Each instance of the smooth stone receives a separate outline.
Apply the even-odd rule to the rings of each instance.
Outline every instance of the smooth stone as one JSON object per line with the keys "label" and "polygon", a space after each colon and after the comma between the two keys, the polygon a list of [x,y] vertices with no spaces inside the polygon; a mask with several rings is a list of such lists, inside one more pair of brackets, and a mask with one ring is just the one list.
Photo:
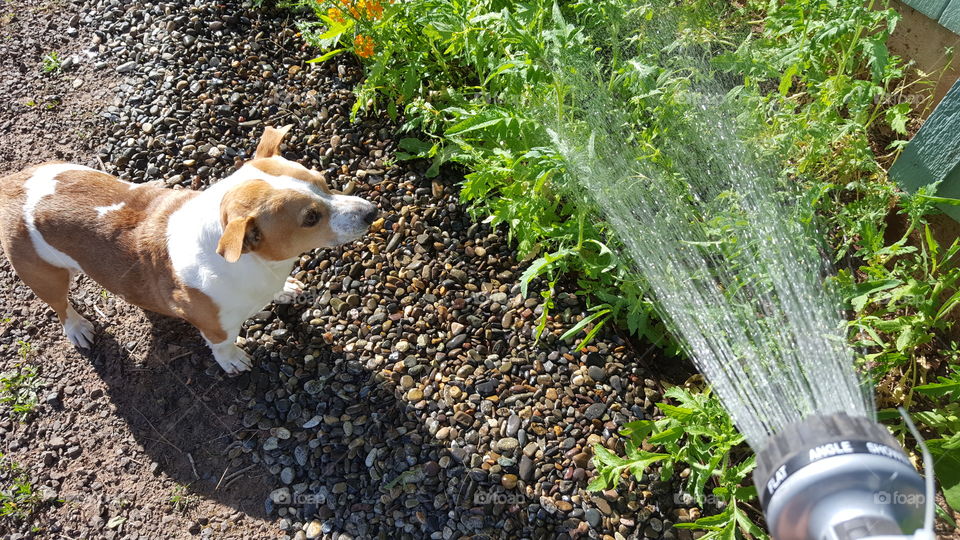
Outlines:
{"label": "smooth stone", "polygon": [[516,436],[520,426],[520,417],[513,412],[508,419],[506,423],[506,427],[505,434],[509,437],[514,437]]}
{"label": "smooth stone", "polygon": [[519,446],[519,442],[516,438],[510,437],[506,437],[501,439],[497,443],[497,447],[500,452],[504,454],[511,454],[516,451]]}
{"label": "smooth stone", "polygon": [[597,528],[601,523],[602,517],[600,512],[595,508],[588,508],[585,512],[584,516],[591,528]]}
{"label": "smooth stone", "polygon": [[525,455],[523,455],[520,460],[519,465],[519,475],[524,481],[528,481],[532,478],[534,469],[534,464],[532,459]]}
{"label": "smooth stone", "polygon": [[590,420],[594,420],[598,419],[602,417],[606,411],[606,404],[598,402],[592,404],[585,410],[583,414],[586,419]]}
{"label": "smooth stone", "polygon": [[314,520],[309,523],[304,531],[307,539],[314,540],[318,538],[323,534],[322,527],[323,523],[317,520]]}
{"label": "smooth stone", "polygon": [[605,369],[599,366],[590,366],[588,369],[588,375],[593,379],[599,381],[605,381],[607,378],[607,374]]}
{"label": "smooth stone", "polygon": [[581,452],[573,456],[572,460],[576,467],[581,468],[586,468],[590,461],[590,454],[586,452]]}

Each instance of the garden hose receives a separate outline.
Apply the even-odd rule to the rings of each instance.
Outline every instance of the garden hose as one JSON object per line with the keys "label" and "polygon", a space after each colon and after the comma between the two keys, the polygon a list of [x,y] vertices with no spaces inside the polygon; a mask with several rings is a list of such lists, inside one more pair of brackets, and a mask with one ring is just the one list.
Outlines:
{"label": "garden hose", "polygon": [[933,476],[932,459],[922,439],[903,409],[901,414],[922,448],[927,477],[925,482],[886,427],[866,418],[849,416],[845,413],[811,416],[782,430],[771,438],[758,454],[754,480],[771,535],[777,540],[842,540],[933,539]]}

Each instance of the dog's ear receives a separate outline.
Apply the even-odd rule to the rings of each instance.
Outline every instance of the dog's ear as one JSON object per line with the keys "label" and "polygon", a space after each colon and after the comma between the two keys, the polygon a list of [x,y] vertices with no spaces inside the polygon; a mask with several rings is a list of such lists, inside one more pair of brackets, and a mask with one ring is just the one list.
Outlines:
{"label": "dog's ear", "polygon": [[268,184],[260,179],[246,182],[226,193],[221,201],[220,212],[220,219],[223,232],[217,246],[217,253],[225,258],[230,263],[236,262],[242,254],[255,250],[259,245],[262,239],[262,234],[257,220],[260,210],[261,203],[266,200],[270,188]]}
{"label": "dog's ear", "polygon": [[218,243],[217,253],[230,263],[236,262],[242,254],[254,250],[260,239],[260,231],[253,216],[239,217],[228,222]]}
{"label": "dog's ear", "polygon": [[282,141],[285,136],[292,127],[292,124],[280,128],[268,127],[267,126],[256,149],[254,158],[267,158],[279,155],[279,148]]}

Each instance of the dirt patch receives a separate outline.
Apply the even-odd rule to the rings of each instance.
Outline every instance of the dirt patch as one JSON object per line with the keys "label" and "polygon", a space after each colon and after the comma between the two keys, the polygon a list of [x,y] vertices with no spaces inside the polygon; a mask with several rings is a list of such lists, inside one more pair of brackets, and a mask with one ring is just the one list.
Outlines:
{"label": "dirt patch", "polygon": [[[0,452],[27,471],[35,491],[50,499],[26,525],[16,519],[0,518],[0,530],[14,538],[22,535],[48,538],[125,537],[130,531],[147,538],[175,538],[205,533],[221,537],[262,537],[276,535],[262,505],[270,489],[261,470],[242,458],[241,430],[227,410],[238,402],[237,390],[215,370],[203,371],[213,363],[199,334],[186,323],[152,316],[113,298],[92,282],[82,279],[72,294],[76,305],[100,330],[94,354],[82,355],[64,339],[54,314],[17,279],[4,257],[0,266],[0,372],[24,363],[39,367],[39,405],[25,423],[9,419],[0,420]],[[97,38],[83,23],[84,3],[11,1],[0,6],[0,162],[3,174],[46,160],[59,159],[100,167],[95,151],[102,141],[93,140],[101,110],[114,99],[119,82],[113,69],[85,52]]]}
{"label": "dirt patch", "polygon": [[98,112],[105,101],[112,98],[115,81],[110,71],[96,68],[97,59],[84,54],[84,48],[92,42],[92,33],[80,27],[81,2],[60,1],[37,3],[18,0],[4,3],[0,10],[0,96],[4,105],[0,110],[0,166],[5,173],[39,161],[58,159],[94,164],[97,160],[90,149],[98,144],[90,140],[95,128]]}

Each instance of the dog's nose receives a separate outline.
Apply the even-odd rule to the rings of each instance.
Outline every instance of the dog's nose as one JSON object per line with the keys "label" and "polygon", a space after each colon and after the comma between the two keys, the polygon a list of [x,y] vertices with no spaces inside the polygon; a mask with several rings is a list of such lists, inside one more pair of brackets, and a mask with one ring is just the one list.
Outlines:
{"label": "dog's nose", "polygon": [[368,225],[372,224],[379,214],[378,210],[374,205],[363,217],[364,222]]}

